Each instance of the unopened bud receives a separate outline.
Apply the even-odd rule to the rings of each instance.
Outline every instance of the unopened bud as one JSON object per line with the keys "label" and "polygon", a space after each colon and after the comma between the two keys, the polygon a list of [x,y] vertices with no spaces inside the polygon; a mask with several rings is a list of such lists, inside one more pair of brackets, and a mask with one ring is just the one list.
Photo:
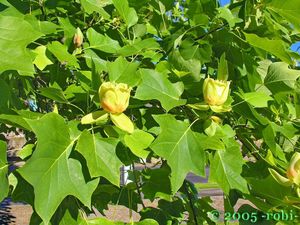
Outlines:
{"label": "unopened bud", "polygon": [[77,28],[76,31],[75,36],[74,34],[73,42],[76,48],[78,48],[82,45],[83,41],[83,34],[80,29],[81,28]]}

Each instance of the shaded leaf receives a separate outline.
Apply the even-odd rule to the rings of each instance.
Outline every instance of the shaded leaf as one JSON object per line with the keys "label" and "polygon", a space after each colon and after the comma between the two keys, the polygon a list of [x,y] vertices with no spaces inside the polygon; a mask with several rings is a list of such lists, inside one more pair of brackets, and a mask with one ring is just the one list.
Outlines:
{"label": "shaded leaf", "polygon": [[0,191],[0,202],[5,198],[7,197],[9,189],[9,185],[7,175],[8,177],[8,173],[7,154],[7,147],[5,142],[4,141],[0,141]]}
{"label": "shaded leaf", "polygon": [[298,70],[289,69],[288,64],[287,64],[283,62],[278,62],[274,63],[269,66],[267,75],[264,80],[264,83],[267,88],[273,93],[275,93],[287,91],[291,91],[295,89],[295,86],[296,80],[299,76],[300,78],[300,71]]}
{"label": "shaded leaf", "polygon": [[299,16],[300,10],[300,2],[297,0],[293,0],[285,1],[283,5],[281,0],[273,0],[267,3],[267,9],[271,10],[277,13],[290,22],[298,29],[299,32],[300,28],[300,20]]}
{"label": "shaded leaf", "polygon": [[[152,201],[156,198],[158,198],[165,199],[170,201],[171,199],[172,194],[171,190],[170,173],[170,169],[167,168],[169,167],[162,167],[158,169],[155,169],[147,170],[143,173],[145,173],[144,177],[145,177],[143,182],[142,191],[144,193],[145,197],[146,198],[150,199]],[[161,181],[159,182],[156,181]]]}
{"label": "shaded leaf", "polygon": [[60,103],[68,103],[68,101],[65,97],[62,90],[55,88],[49,87],[46,87],[38,89],[40,90],[40,94],[46,97],[56,101]]}

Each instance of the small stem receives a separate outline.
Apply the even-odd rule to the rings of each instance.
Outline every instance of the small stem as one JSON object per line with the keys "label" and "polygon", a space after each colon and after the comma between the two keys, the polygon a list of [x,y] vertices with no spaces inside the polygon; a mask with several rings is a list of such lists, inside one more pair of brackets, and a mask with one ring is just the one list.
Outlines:
{"label": "small stem", "polygon": [[70,103],[66,103],[71,106],[72,106],[77,109],[81,111],[83,114],[84,116],[85,113],[81,108],[76,105],[69,102]]}
{"label": "small stem", "polygon": [[133,162],[132,161],[132,166],[134,178],[134,181],[137,187],[137,191],[141,199],[141,203],[144,209],[145,208],[146,208],[143,201],[142,194],[140,190],[140,186],[139,186],[135,172],[135,167]]}
{"label": "small stem", "polygon": [[223,25],[211,30],[195,39],[195,40],[199,40],[204,38],[208,35],[213,33],[229,25],[227,24],[229,23],[227,23],[223,24]]}
{"label": "small stem", "polygon": [[194,222],[195,222],[195,225],[198,225],[197,217],[196,216],[196,212],[193,204],[192,199],[189,192],[188,187],[188,183],[185,179],[184,182],[184,187],[187,197],[188,197],[190,206],[192,210]]}
{"label": "small stem", "polygon": [[128,195],[129,209],[129,215],[131,224],[133,224],[133,217],[132,210],[133,212],[132,207],[132,194],[130,190],[126,190],[128,191]]}
{"label": "small stem", "polygon": [[[262,157],[261,156],[259,153],[259,150],[254,147],[247,138],[243,139],[245,138],[241,135],[237,133],[237,136],[238,140],[242,142],[242,143],[249,151],[256,159],[257,160]],[[254,151],[252,149],[253,147]]]}

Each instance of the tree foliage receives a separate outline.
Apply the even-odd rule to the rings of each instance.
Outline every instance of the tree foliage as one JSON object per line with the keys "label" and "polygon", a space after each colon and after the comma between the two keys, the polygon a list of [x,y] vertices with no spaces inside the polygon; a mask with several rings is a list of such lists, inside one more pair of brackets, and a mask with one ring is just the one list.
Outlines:
{"label": "tree foliage", "polygon": [[[299,214],[300,200],[300,164],[290,163],[296,152],[300,152],[300,87],[299,54],[290,50],[290,46],[300,39],[299,19],[300,9],[299,0],[235,0],[223,7],[215,0],[46,0],[24,0],[20,1],[2,0],[0,6],[0,108],[1,133],[20,127],[24,132],[27,142],[19,154],[24,166],[11,170],[6,159],[6,144],[0,141],[0,200],[10,195],[15,201],[23,201],[32,205],[34,211],[30,224],[124,224],[101,218],[91,219],[85,216],[91,214],[93,206],[102,214],[109,204],[120,204],[140,213],[142,221],[130,224],[151,225],[181,224],[185,221],[189,224],[217,224],[210,213],[213,209],[209,198],[198,197],[198,191],[193,184],[186,180],[186,175],[191,172],[203,177],[208,176],[210,184],[220,187],[226,193],[225,209],[231,212],[238,199],[247,199],[258,208],[245,208],[266,213],[289,209]],[[131,93],[129,105],[123,114],[99,111],[102,105],[98,92],[104,82],[124,83],[130,87]],[[218,96],[218,88],[214,86],[216,78],[222,82],[230,81],[230,89],[227,101],[218,105],[207,104],[206,96]],[[134,167],[137,162],[145,165],[143,170],[130,172],[129,184],[120,185],[120,166],[125,165]],[[143,206],[139,211],[137,205],[142,203],[143,198],[158,202],[156,208]],[[145,162],[151,159],[158,161],[159,168],[151,169]],[[211,77],[211,88],[203,88],[204,79]]]}

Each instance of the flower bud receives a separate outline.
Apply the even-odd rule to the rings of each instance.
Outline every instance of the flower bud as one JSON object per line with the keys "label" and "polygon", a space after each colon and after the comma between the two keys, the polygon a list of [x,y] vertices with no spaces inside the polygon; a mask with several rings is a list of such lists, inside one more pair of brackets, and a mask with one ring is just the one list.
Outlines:
{"label": "flower bud", "polygon": [[76,48],[78,48],[82,45],[83,41],[83,35],[79,27],[78,29],[77,27],[76,32],[74,36],[73,41],[73,42]]}
{"label": "flower bud", "polygon": [[288,168],[287,171],[287,177],[294,183],[298,185],[300,185],[300,153],[296,152],[292,157]]}
{"label": "flower bud", "polygon": [[126,110],[129,104],[130,93],[131,89],[127,84],[121,83],[118,84],[110,82],[105,82],[100,86],[99,91],[99,96],[101,104],[101,106],[104,110],[113,114],[116,114],[121,113]]}
{"label": "flower bud", "polygon": [[203,93],[205,102],[209,105],[214,106],[218,106],[223,105],[226,101],[228,97],[229,91],[230,81],[227,81],[215,80],[209,77],[205,79],[203,85]]}

